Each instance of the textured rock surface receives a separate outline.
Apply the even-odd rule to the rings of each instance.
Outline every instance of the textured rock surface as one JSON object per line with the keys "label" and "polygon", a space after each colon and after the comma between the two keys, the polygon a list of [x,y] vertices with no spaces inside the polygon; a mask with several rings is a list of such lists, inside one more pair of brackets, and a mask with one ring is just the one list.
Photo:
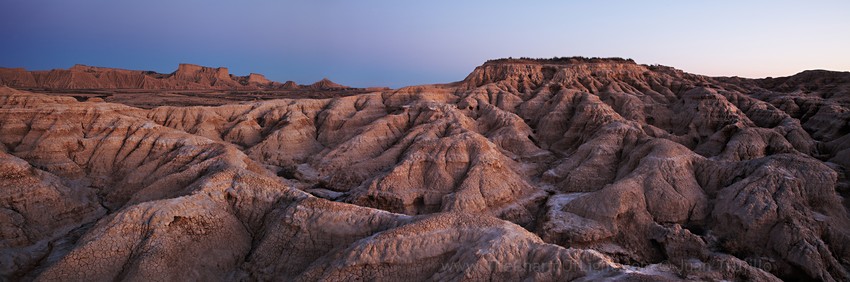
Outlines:
{"label": "textured rock surface", "polygon": [[[802,280],[847,281],[850,277],[850,222],[845,198],[850,191],[850,73],[807,71],[791,77],[758,80],[703,77],[667,67],[639,65],[629,60],[567,58],[547,60],[492,60],[475,69],[465,80],[451,84],[418,86],[322,99],[282,99],[207,107],[162,106],[147,110],[91,99],[85,102],[0,87],[0,275],[11,280],[361,280],[663,280]],[[128,76],[114,81],[134,81],[133,73],[79,66],[65,72],[97,73],[101,78],[69,82],[62,74],[33,74],[5,68],[0,73],[5,83],[54,83],[60,87],[121,87],[103,82],[104,77]],[[139,74],[160,81],[190,81],[211,87],[240,87],[226,70],[183,65],[173,75]],[[325,80],[309,86],[285,85],[319,92],[342,87]],[[247,85],[272,85],[264,76],[253,74],[243,78]]]}

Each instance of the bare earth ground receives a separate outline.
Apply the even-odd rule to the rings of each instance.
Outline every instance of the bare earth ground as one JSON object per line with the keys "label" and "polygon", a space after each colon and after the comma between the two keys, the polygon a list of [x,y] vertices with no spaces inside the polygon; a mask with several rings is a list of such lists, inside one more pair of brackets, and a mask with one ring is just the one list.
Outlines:
{"label": "bare earth ground", "polygon": [[28,72],[18,69],[0,69],[0,97],[0,269],[3,280],[308,280],[430,280],[655,281],[706,280],[711,281],[850,280],[850,220],[845,199],[850,190],[850,72],[807,71],[793,76],[760,80],[705,77],[662,66],[648,66],[621,59],[562,58],[548,60],[504,59],[487,62],[458,83],[389,89],[353,89],[324,80],[308,86],[271,82],[258,75],[232,76],[225,69],[183,65],[172,75],[81,66],[66,70]]}

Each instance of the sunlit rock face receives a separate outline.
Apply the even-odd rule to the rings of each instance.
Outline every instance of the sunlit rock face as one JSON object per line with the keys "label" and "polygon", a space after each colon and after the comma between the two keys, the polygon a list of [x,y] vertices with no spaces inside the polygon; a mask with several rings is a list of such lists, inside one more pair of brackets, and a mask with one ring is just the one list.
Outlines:
{"label": "sunlit rock face", "polygon": [[[2,86],[0,95],[0,276],[9,280],[347,280],[575,280],[801,280],[850,281],[850,220],[844,199],[850,188],[850,73],[808,71],[789,77],[758,80],[696,76],[669,67],[640,65],[625,59],[560,58],[547,60],[503,59],[486,62],[460,82],[370,91],[321,99],[285,98],[208,107],[162,105],[148,110],[95,99],[83,101],[58,94],[39,94]],[[261,75],[231,76],[226,69],[184,65],[169,75],[82,66],[42,73],[0,69],[3,84],[19,88],[204,88],[277,87],[324,93],[346,88],[325,79],[312,85],[274,84]]]}

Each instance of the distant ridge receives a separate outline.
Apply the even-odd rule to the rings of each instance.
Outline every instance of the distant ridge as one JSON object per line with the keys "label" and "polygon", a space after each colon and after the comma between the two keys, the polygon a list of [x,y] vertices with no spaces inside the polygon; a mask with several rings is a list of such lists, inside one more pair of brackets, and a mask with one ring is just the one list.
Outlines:
{"label": "distant ridge", "polygon": [[252,73],[246,76],[238,76],[230,74],[228,68],[224,67],[216,68],[184,63],[179,65],[176,71],[169,74],[164,74],[151,71],[129,70],[124,69],[90,66],[78,64],[68,69],[58,69],[39,71],[29,71],[23,68],[0,68],[0,84],[16,88],[61,89],[134,89],[157,90],[272,90],[279,89],[290,90],[306,88],[311,89],[349,89],[350,87],[334,83],[326,78],[307,86],[299,85],[291,80],[284,83],[269,80],[262,74]]}
{"label": "distant ridge", "polygon": [[323,79],[312,84],[309,87],[313,89],[320,89],[324,90],[333,89],[343,89],[350,88],[350,87],[338,84],[326,78],[323,78]]}
{"label": "distant ridge", "polygon": [[298,89],[302,87],[296,83],[295,82],[290,80],[285,82],[282,87],[284,89]]}

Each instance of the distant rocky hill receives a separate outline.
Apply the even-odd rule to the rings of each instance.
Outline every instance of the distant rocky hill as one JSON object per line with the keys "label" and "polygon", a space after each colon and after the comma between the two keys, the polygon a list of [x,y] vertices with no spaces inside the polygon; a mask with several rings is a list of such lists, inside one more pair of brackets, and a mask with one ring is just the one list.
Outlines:
{"label": "distant rocky hill", "polygon": [[[175,72],[168,74],[163,74],[150,71],[143,71],[76,65],[68,69],[57,69],[46,71],[30,71],[20,68],[0,68],[0,84],[16,88],[57,89],[135,89],[158,90],[257,90],[296,89],[302,87],[292,82],[281,83],[268,80],[261,74],[252,73],[247,76],[237,76],[230,74],[227,68],[222,67],[214,68],[188,64],[180,64]],[[344,89],[351,88],[324,79],[308,86],[311,88],[323,90]]]}

